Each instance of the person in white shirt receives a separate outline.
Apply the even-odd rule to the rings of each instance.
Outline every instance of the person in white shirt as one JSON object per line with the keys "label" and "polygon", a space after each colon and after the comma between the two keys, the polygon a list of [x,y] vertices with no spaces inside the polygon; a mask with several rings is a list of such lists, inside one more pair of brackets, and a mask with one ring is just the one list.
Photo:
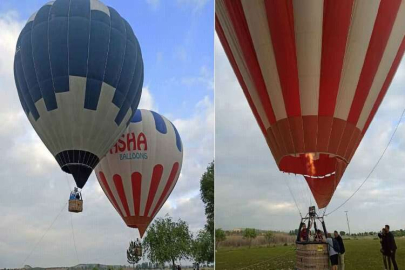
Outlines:
{"label": "person in white shirt", "polygon": [[333,270],[337,270],[338,268],[338,251],[335,250],[333,246],[333,241],[332,237],[330,233],[328,233],[327,236],[326,243],[328,244],[329,254],[330,259],[332,267],[331,269]]}

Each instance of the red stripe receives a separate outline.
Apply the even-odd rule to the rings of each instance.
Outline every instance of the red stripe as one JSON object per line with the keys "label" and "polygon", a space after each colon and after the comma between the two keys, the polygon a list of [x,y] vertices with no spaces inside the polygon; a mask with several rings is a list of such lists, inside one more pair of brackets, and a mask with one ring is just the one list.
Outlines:
{"label": "red stripe", "polygon": [[341,75],[345,52],[349,29],[351,20],[353,3],[354,0],[342,0],[338,1],[332,0],[325,0],[324,4],[323,21],[322,49],[321,68],[319,99],[319,108],[318,112],[320,116],[333,116],[334,114]]}
{"label": "red stripe", "polygon": [[[104,191],[106,191],[108,197],[110,201],[121,216],[123,217],[123,213],[122,213],[120,208],[119,207],[115,198],[113,195],[111,190],[106,179],[105,175],[100,170],[99,174],[100,178],[103,185],[102,187]],[[104,189],[103,187],[104,185]]]}
{"label": "red stripe", "polygon": [[266,138],[266,129],[259,115],[250,95],[247,87],[240,72],[235,59],[234,58],[231,50],[219,21],[216,15],[215,20],[216,18],[215,28],[216,26],[216,31],[221,42],[225,52],[230,62],[236,76],[243,91],[245,95],[249,105],[254,115],[263,134]]}
{"label": "red stripe", "polygon": [[347,121],[356,125],[359,118],[365,102],[368,95],[381,60],[391,33],[392,28],[395,21],[398,10],[402,0],[382,0],[380,4],[372,35],[370,41],[365,60],[351,108]]}
{"label": "red stripe", "polygon": [[144,214],[144,216],[148,216],[149,211],[155,197],[157,189],[160,183],[162,176],[163,170],[163,166],[159,164],[154,167],[152,176],[151,183],[148,196],[146,207]]}
{"label": "red stripe", "polygon": [[179,163],[176,162],[173,166],[167,183],[156,205],[152,213],[151,217],[153,218],[158,210],[161,208],[164,202],[163,200],[165,199],[168,194],[169,191],[172,184],[175,180],[179,167]]}
{"label": "red stripe", "polygon": [[266,11],[276,62],[286,110],[288,117],[301,116],[300,98],[298,74],[296,51],[294,25],[294,17],[292,0],[275,0],[271,1],[265,1]]}
{"label": "red stripe", "polygon": [[240,47],[242,51],[244,60],[247,66],[249,72],[251,76],[262,105],[265,111],[267,117],[270,123],[275,123],[276,120],[267,91],[261,71],[260,66],[258,62],[257,57],[252,40],[250,34],[248,26],[244,13],[242,5],[240,0],[236,1],[232,0],[224,0],[228,13],[230,19],[236,34],[238,41]]}
{"label": "red stripe", "polygon": [[405,37],[404,37],[392,65],[390,70],[384,83],[375,103],[368,118],[362,131],[362,134],[365,134],[380,105],[382,102],[395,74],[400,63],[405,51]]}
{"label": "red stripe", "polygon": [[142,180],[142,176],[139,172],[135,172],[131,175],[132,187],[133,197],[135,214],[137,216],[141,215],[140,214],[140,208],[141,192]]}
{"label": "red stripe", "polygon": [[121,176],[117,174],[116,173],[113,177],[113,180],[117,191],[122,204],[126,213],[126,216],[130,216],[130,213],[128,205],[127,200],[124,189]]}

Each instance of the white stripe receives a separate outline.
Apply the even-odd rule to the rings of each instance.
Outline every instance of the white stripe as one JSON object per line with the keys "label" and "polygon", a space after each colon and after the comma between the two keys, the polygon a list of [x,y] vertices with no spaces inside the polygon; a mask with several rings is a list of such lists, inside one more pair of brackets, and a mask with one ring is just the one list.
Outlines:
{"label": "white stripe", "polygon": [[90,9],[93,10],[97,10],[103,12],[109,16],[110,16],[110,13],[108,7],[103,4],[103,3],[98,0],[90,0]]}
{"label": "white stripe", "polygon": [[369,93],[360,116],[357,126],[362,131],[368,118],[378,96],[384,83],[391,68],[400,46],[405,34],[405,5],[402,1],[387,44],[382,58]]}
{"label": "white stripe", "polygon": [[150,209],[148,215],[151,216],[154,209],[169,179],[170,174],[174,163],[172,159],[176,159],[177,152],[174,148],[172,151],[167,151],[167,148],[162,146],[172,146],[170,147],[176,146],[176,138],[174,130],[172,125],[170,121],[163,117],[167,128],[167,134],[161,136],[157,136],[156,140],[156,144],[160,146],[158,150],[157,156],[160,161],[156,162],[162,164],[164,169],[163,172],[162,177],[160,182]]}
{"label": "white stripe", "polygon": [[285,106],[278,73],[269,27],[267,18],[266,9],[263,1],[242,0],[244,12],[252,39],[261,70],[261,72],[265,82],[267,90],[275,116],[276,120],[283,119],[287,117]]}
{"label": "white stripe", "polygon": [[32,14],[29,18],[26,24],[27,24],[32,21],[34,21],[36,16],[37,12],[36,12]]}
{"label": "white stripe", "polygon": [[334,116],[335,117],[346,121],[348,117],[357,87],[359,79],[363,66],[369,43],[372,33],[380,2],[380,0],[356,0],[353,9],[352,20],[349,31],[348,43],[347,43],[343,66],[339,88]]}
{"label": "white stripe", "polygon": [[254,105],[258,112],[260,119],[261,119],[266,130],[270,127],[270,124],[263,107],[259,97],[257,91],[254,86],[253,81],[250,75],[249,70],[244,60],[242,51],[238,44],[238,40],[235,33],[231,22],[228,16],[226,8],[224,2],[221,0],[216,1],[216,12],[222,28],[232,52],[233,57],[234,57],[240,72],[247,87],[247,89],[252,99]]}
{"label": "white stripe", "polygon": [[293,0],[294,17],[295,39],[296,47],[299,84],[300,99],[302,115],[318,115],[319,93],[320,74],[321,66],[322,40],[323,12],[323,0],[308,0],[304,1],[300,0]]}

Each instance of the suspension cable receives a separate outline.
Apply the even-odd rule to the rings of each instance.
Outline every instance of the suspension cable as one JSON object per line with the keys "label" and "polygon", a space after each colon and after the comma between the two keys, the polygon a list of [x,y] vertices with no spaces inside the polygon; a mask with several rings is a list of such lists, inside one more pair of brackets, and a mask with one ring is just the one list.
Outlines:
{"label": "suspension cable", "polygon": [[67,201],[63,206],[60,211],[54,219],[51,224],[44,233],[39,240],[35,245],[29,254],[24,260],[22,264],[24,266],[26,262],[30,257],[39,244],[43,239],[48,232],[53,226],[57,219],[58,219],[62,212],[65,208],[67,205]]}
{"label": "suspension cable", "polygon": [[297,203],[294,195],[293,194],[291,189],[289,185],[287,179],[286,181],[286,176],[284,175],[285,182],[290,192],[291,196],[292,196],[295,203],[295,205],[299,213],[301,218],[302,218],[302,215]]}
{"label": "suspension cable", "polygon": [[[76,257],[78,264],[80,264],[80,262],[77,249],[75,238],[73,223],[72,213],[70,213],[70,217],[72,233],[73,242],[75,251]],[[70,193],[71,189],[67,174],[65,174],[65,177],[69,190]]]}
{"label": "suspension cable", "polygon": [[350,197],[346,199],[343,203],[333,210],[325,215],[326,216],[330,215],[331,214],[339,209],[344,205],[357,193],[370,177],[379,164],[387,150],[395,135],[402,120],[405,113],[405,109],[404,109],[394,130],[394,131],[391,136],[389,141],[381,155],[372,169],[365,179],[361,184],[354,192]]}

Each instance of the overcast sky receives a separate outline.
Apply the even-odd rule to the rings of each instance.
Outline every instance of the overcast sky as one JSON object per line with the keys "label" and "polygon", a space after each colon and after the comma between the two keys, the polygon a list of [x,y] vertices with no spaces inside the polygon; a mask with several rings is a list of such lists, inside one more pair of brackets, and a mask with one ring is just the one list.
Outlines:
{"label": "overcast sky", "polygon": [[[141,45],[145,66],[145,83],[139,108],[152,109],[164,115],[175,124],[183,140],[184,154],[182,173],[172,194],[157,216],[161,217],[168,213],[176,220],[180,218],[188,223],[193,233],[203,228],[206,220],[199,192],[199,180],[214,155],[213,46],[213,0],[180,0],[167,2],[156,0],[137,1],[105,0],[106,4],[114,7],[132,25]],[[0,129],[0,194],[0,268],[21,268],[25,259],[66,203],[69,196],[69,186],[73,187],[73,178],[61,171],[58,165],[36,134],[23,111],[18,98],[13,75],[13,60],[17,38],[29,15],[45,4],[47,0],[0,0],[0,121],[3,125]],[[81,263],[126,264],[126,251],[130,240],[139,236],[137,231],[127,227],[105,196],[93,173],[83,191],[84,203],[84,213],[70,215],[65,208],[55,223],[25,263],[34,266],[71,266]],[[76,258],[73,242],[71,220],[73,225],[78,254]]]}
{"label": "overcast sky", "polygon": [[[288,176],[279,171],[229,63],[217,36],[215,36],[215,118],[216,122],[215,153],[216,158],[215,215],[216,227],[226,229],[252,227],[256,228],[287,231],[298,228],[300,216],[289,190],[289,185],[302,214],[307,213],[309,204],[314,201],[303,177]],[[359,192],[343,207],[326,218],[328,230],[347,230],[346,216],[344,211],[348,211],[351,232],[378,231],[385,224],[390,224],[392,229],[405,229],[405,222],[403,214],[405,210],[405,128],[404,119],[384,157],[375,171]],[[403,61],[381,106],[368,131],[344,175],[326,212],[336,208],[354,192],[369,173],[384,150],[405,106],[405,64]]]}

